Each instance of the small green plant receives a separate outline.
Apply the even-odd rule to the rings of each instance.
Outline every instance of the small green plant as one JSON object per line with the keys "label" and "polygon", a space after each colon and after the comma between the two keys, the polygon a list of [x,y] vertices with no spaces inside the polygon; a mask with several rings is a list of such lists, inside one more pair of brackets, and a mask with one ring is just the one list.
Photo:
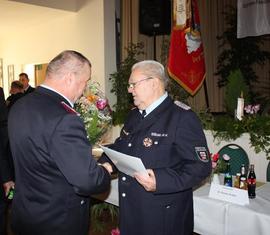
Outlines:
{"label": "small green plant", "polygon": [[[95,201],[95,202],[91,207],[91,218],[92,224],[91,222],[94,231],[103,232],[106,225],[109,221],[117,221],[118,219],[119,210],[118,207],[106,202]],[[115,224],[118,225],[118,222]]]}
{"label": "small green plant", "polygon": [[119,69],[115,73],[111,74],[109,79],[112,83],[112,87],[111,92],[115,94],[117,99],[116,104],[112,107],[116,110],[113,111],[113,123],[114,125],[123,124],[127,117],[127,116],[133,105],[132,96],[128,93],[127,89],[128,85],[128,81],[131,71],[132,66],[137,62],[138,62],[137,57],[139,55],[143,54],[143,47],[144,47],[143,43],[139,43],[135,44],[132,43],[126,48],[127,52],[127,56],[120,64]]}
{"label": "small green plant", "polygon": [[249,87],[247,85],[244,80],[242,73],[238,68],[237,70],[233,71],[231,71],[229,76],[228,78],[228,82],[226,86],[225,95],[225,100],[224,98],[227,113],[233,116],[237,107],[237,98],[243,95],[245,102],[250,103]]}

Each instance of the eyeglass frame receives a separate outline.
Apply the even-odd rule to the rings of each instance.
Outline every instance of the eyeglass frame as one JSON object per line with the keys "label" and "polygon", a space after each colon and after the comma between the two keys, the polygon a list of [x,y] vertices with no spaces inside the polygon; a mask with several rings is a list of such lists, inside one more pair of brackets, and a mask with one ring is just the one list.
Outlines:
{"label": "eyeglass frame", "polygon": [[129,89],[133,90],[136,86],[138,83],[142,82],[147,80],[154,79],[154,77],[149,77],[142,79],[136,82],[130,83],[128,84],[127,89]]}

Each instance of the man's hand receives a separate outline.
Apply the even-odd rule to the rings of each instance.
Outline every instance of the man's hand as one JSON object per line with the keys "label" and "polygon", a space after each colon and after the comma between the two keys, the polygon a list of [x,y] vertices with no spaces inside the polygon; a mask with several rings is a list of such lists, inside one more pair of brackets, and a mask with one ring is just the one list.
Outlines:
{"label": "man's hand", "polygon": [[102,164],[99,164],[104,167],[108,172],[110,175],[113,171],[113,169],[110,163],[106,162]]}
{"label": "man's hand", "polygon": [[154,172],[152,169],[147,169],[148,175],[143,174],[139,173],[135,173],[134,176],[137,181],[144,187],[146,191],[152,192],[156,191],[156,180]]}
{"label": "man's hand", "polygon": [[13,188],[15,188],[15,183],[12,181],[8,181],[9,182],[5,182],[3,185],[3,187],[5,192],[5,196],[7,196],[11,188],[15,189]]}

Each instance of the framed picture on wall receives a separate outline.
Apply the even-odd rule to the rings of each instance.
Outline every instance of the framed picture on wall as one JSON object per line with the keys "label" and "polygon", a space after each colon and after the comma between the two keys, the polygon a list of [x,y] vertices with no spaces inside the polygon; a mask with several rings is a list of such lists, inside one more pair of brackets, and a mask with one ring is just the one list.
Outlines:
{"label": "framed picture on wall", "polygon": [[14,82],[14,65],[9,65],[7,66],[8,72],[8,83],[9,89],[10,91],[10,87],[13,80]]}
{"label": "framed picture on wall", "polygon": [[3,60],[4,59],[0,58],[0,87],[4,88],[3,87],[4,83],[3,76]]}

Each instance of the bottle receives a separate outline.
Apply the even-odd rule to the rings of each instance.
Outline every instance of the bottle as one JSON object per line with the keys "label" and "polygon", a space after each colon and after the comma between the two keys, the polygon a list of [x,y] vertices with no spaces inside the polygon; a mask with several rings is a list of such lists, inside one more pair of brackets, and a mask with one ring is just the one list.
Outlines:
{"label": "bottle", "polygon": [[240,175],[240,173],[236,173],[236,176],[234,182],[234,186],[235,188],[239,188],[240,178],[241,173]]}
{"label": "bottle", "polygon": [[11,187],[8,193],[7,198],[8,200],[12,200],[14,195],[14,189],[12,188]]}
{"label": "bottle", "polygon": [[242,189],[247,190],[247,182],[246,173],[245,166],[246,165],[242,164],[240,172],[241,173],[239,183],[239,188]]}
{"label": "bottle", "polygon": [[251,164],[250,167],[250,171],[249,173],[247,182],[248,186],[248,192],[249,198],[251,198],[252,199],[256,197],[256,177],[254,169],[254,164]]}
{"label": "bottle", "polygon": [[232,177],[230,168],[230,164],[229,161],[226,161],[226,169],[224,177],[224,185],[230,187],[232,187]]}

